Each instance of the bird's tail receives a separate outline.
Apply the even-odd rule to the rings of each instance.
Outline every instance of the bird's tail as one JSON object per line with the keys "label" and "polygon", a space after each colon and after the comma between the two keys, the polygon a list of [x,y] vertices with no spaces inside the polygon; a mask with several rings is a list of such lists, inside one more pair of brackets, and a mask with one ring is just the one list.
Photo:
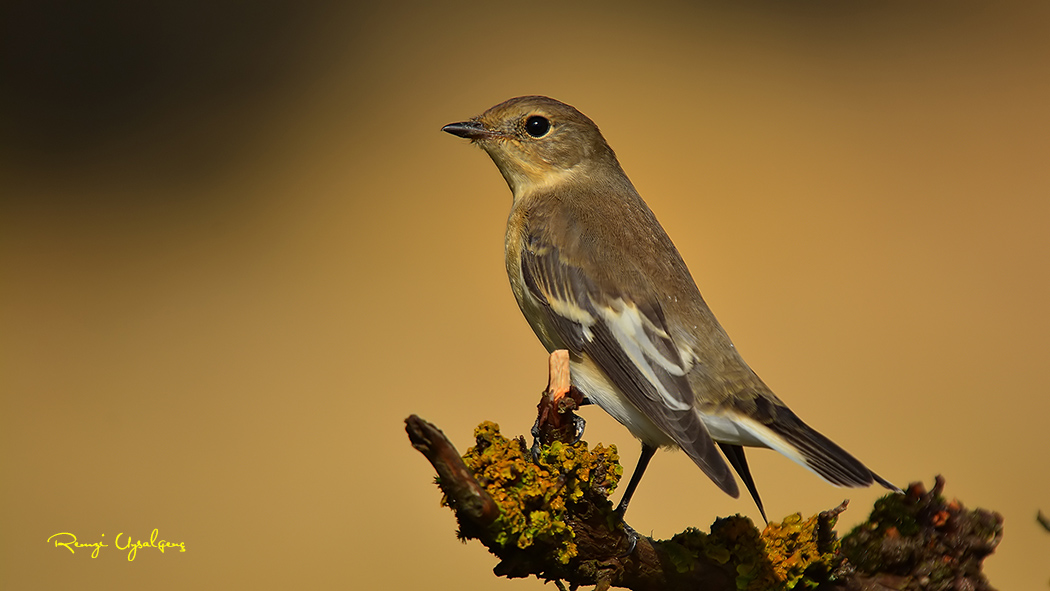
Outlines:
{"label": "bird's tail", "polygon": [[780,411],[776,420],[762,426],[759,430],[765,433],[754,433],[768,445],[816,474],[831,484],[843,487],[865,487],[875,483],[895,492],[902,492],[899,488],[879,476],[842,448],[820,433],[806,424],[793,413]]}

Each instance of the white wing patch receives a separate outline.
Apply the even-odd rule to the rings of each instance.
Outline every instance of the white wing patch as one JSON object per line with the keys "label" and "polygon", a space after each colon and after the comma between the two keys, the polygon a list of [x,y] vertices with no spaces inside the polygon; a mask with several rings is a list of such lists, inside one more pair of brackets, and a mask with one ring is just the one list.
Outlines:
{"label": "white wing patch", "polygon": [[667,390],[657,376],[652,363],[657,365],[668,374],[681,377],[687,373],[687,368],[683,368],[678,360],[671,360],[661,352],[648,336],[646,329],[667,338],[666,332],[656,326],[638,310],[636,306],[627,304],[621,299],[616,299],[610,307],[599,306],[597,311],[601,314],[617,343],[642,375],[649,381],[660,395],[660,400],[667,408],[678,411],[688,411],[691,407],[690,401],[682,401]]}
{"label": "white wing patch", "polygon": [[575,323],[581,327],[583,338],[589,342],[593,340],[593,334],[590,327],[594,325],[596,320],[590,313],[579,306],[575,302],[564,298],[556,297],[554,298],[548,298],[550,308],[554,313]]}

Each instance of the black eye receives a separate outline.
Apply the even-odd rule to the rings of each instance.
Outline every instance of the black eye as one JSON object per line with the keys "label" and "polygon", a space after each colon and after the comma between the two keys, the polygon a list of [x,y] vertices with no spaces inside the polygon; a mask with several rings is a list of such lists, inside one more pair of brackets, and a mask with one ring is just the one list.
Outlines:
{"label": "black eye", "polygon": [[525,123],[526,132],[532,137],[537,138],[544,136],[550,130],[550,124],[549,120],[541,116],[535,115],[528,118]]}

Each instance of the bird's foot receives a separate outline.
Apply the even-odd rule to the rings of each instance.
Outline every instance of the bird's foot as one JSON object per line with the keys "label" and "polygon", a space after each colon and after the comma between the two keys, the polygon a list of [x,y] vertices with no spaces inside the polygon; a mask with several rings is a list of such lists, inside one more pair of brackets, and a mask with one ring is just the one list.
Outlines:
{"label": "bird's foot", "polygon": [[540,458],[540,453],[541,423],[544,417],[542,411],[541,411],[530,431],[533,438],[533,441],[530,449],[534,462],[538,462]]}
{"label": "bird's foot", "polygon": [[632,555],[637,545],[637,543],[641,536],[631,527],[625,522],[625,521],[621,521],[623,527],[627,543],[627,547],[625,551],[618,556],[618,558],[626,558]]}
{"label": "bird's foot", "polygon": [[533,442],[530,449],[534,460],[538,461],[540,452],[541,445],[546,444],[550,444],[554,440],[561,440],[566,442],[570,445],[574,445],[581,441],[585,432],[586,420],[570,411],[572,415],[572,427],[571,440],[565,441],[568,437],[563,437],[558,434],[551,438],[551,426],[545,423],[545,418],[542,412],[537,418],[530,431],[533,438]]}
{"label": "bird's foot", "polygon": [[586,421],[581,417],[577,415],[573,414],[573,424],[575,432],[574,437],[572,441],[572,446],[579,442],[582,438],[585,431]]}

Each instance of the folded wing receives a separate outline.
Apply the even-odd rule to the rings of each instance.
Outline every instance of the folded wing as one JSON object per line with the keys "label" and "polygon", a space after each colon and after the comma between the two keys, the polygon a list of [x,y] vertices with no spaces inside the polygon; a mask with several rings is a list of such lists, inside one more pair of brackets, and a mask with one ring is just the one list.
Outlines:
{"label": "folded wing", "polygon": [[525,285],[532,297],[542,304],[548,331],[552,330],[576,358],[586,356],[593,360],[628,401],[636,407],[684,450],[689,457],[725,492],[735,497],[739,494],[736,482],[695,409],[695,397],[686,378],[690,365],[682,359],[669,333],[660,304],[642,294],[624,292],[621,286],[603,286],[580,265],[567,260],[556,246],[529,235],[521,255],[521,269]]}

